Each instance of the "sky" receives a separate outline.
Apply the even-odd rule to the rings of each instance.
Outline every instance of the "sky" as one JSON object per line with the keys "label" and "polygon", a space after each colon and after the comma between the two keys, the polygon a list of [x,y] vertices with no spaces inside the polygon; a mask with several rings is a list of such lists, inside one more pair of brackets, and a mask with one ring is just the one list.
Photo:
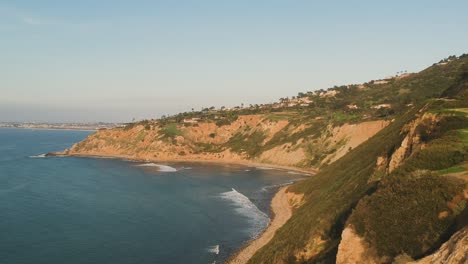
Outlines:
{"label": "sky", "polygon": [[127,122],[133,119],[156,118],[161,116],[203,107],[266,103],[302,92],[324,89],[336,85],[359,83],[392,75],[401,70],[417,72],[448,56],[468,53],[468,1],[374,1],[368,1],[234,0],[175,0],[171,1],[67,0],[22,0],[8,1],[0,0],[0,121],[73,122]]}

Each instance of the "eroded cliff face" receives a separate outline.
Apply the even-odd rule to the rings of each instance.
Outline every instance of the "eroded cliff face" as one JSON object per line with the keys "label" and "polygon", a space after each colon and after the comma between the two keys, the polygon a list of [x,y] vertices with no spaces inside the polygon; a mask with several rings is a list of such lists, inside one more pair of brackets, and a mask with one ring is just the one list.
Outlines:
{"label": "eroded cliff face", "polygon": [[421,133],[426,133],[426,131],[421,131],[420,127],[423,127],[429,131],[433,129],[439,118],[437,116],[430,113],[425,113],[420,117],[415,120],[409,124],[403,129],[402,133],[407,133],[407,135],[404,139],[399,148],[394,152],[390,158],[388,166],[388,172],[392,172],[394,170],[408,157],[414,152],[423,147],[424,147],[423,143],[421,139]]}
{"label": "eroded cliff face", "polygon": [[466,227],[456,233],[434,253],[417,261],[412,261],[406,263],[410,264],[437,264],[441,263],[454,264],[464,264],[468,263],[468,227]]}
{"label": "eroded cliff face", "polygon": [[384,120],[370,121],[357,124],[346,124],[342,126],[334,127],[322,122],[293,124],[286,120],[273,121],[262,115],[244,115],[228,125],[219,126],[213,122],[200,122],[195,125],[173,124],[169,127],[155,122],[147,124],[135,125],[129,128],[120,128],[108,130],[100,130],[65,151],[64,154],[75,155],[85,155],[108,156],[145,160],[165,161],[170,160],[198,160],[236,162],[248,161],[269,164],[307,168],[316,167],[333,162],[372,136],[390,123]]}
{"label": "eroded cliff face", "polygon": [[379,120],[375,121],[368,121],[356,124],[344,124],[344,125],[331,128],[332,136],[328,139],[331,145],[336,145],[336,151],[325,159],[324,159],[322,163],[331,163],[337,160],[342,157],[351,150],[355,148],[373,136],[388,125],[391,122],[387,120]]}
{"label": "eroded cliff face", "polygon": [[356,234],[354,228],[350,225],[345,228],[342,233],[342,238],[340,242],[336,259],[336,264],[377,264],[385,262],[385,258],[379,258],[376,252],[369,243],[364,240],[365,239]]}
{"label": "eroded cliff face", "polygon": [[[387,263],[402,264],[406,263],[431,264],[439,263],[468,264],[468,227],[465,227],[457,232],[434,253],[419,260],[414,260],[405,253],[394,258],[378,255],[374,245],[370,243],[356,233],[352,225],[348,225],[343,231],[336,258],[336,263],[367,263],[371,264],[378,263]],[[411,156],[420,151],[427,150],[430,146],[430,142],[431,134],[437,132],[441,120],[449,115],[445,114],[435,114],[428,112],[423,108],[418,115],[416,119],[406,124],[400,131],[400,135],[404,135],[403,139],[396,149],[385,156],[377,156],[376,161],[375,174],[371,181],[379,180],[383,177],[387,176],[392,177],[395,173],[389,176],[392,172],[396,172],[396,175],[400,175],[398,170],[400,166],[404,167],[407,160],[417,156]],[[450,210],[443,210],[436,214],[438,219],[445,219],[451,216],[458,215],[465,205],[468,200],[468,190],[466,187],[462,193],[455,195],[447,204]],[[466,171],[458,173],[451,173],[439,176],[448,178],[455,177],[467,181]],[[414,177],[418,177],[418,171],[420,174],[430,171],[422,169],[412,173]]]}
{"label": "eroded cliff face", "polygon": [[129,129],[123,129],[101,130],[89,136],[83,141],[72,146],[66,153],[73,155],[89,155],[123,157],[144,160],[157,160],[161,161],[170,160],[183,160],[190,159],[209,160],[224,159],[236,161],[246,159],[241,154],[235,153],[227,149],[222,151],[215,152],[203,150],[204,144],[223,144],[227,142],[240,127],[242,127],[241,123],[249,121],[241,119],[229,126],[218,127],[213,123],[203,123],[196,126],[192,126],[188,127],[180,126],[176,128],[179,132],[175,135],[169,137],[164,135],[163,129],[157,125],[151,125],[149,129],[143,125],[137,125]]}
{"label": "eroded cliff face", "polygon": [[[465,227],[456,233],[434,253],[418,260],[412,260],[408,255],[403,255],[399,256],[392,262],[396,264],[439,264],[443,263],[452,264],[464,264],[468,263],[468,227]],[[342,233],[342,240],[339,246],[336,262],[338,264],[369,264],[392,263],[389,259],[378,257],[373,248],[362,238],[357,235],[352,227],[348,225]]]}
{"label": "eroded cliff face", "polygon": [[378,180],[384,175],[392,172],[402,164],[409,157],[415,152],[425,147],[425,143],[423,142],[422,137],[433,130],[437,123],[442,117],[426,112],[406,125],[400,132],[401,134],[406,135],[399,146],[389,155],[380,156],[376,158],[376,167],[374,176],[371,179],[371,181]]}

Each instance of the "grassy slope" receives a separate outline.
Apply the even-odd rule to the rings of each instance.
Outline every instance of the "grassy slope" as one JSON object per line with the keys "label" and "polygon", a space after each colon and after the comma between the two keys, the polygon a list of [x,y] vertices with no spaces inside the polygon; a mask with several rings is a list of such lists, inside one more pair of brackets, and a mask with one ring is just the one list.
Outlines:
{"label": "grassy slope", "polygon": [[[265,145],[259,144],[266,136],[256,128],[244,129],[228,142],[222,145],[209,144],[195,145],[203,152],[216,152],[228,148],[236,152],[246,153],[249,157],[254,158],[264,151],[288,142],[294,144],[298,141],[307,137],[311,140],[317,139],[328,124],[338,125],[343,123],[385,118],[395,119],[391,124],[365,143],[354,149],[338,161],[324,168],[315,176],[291,187],[292,191],[306,194],[306,203],[296,211],[288,223],[279,230],[274,239],[255,255],[251,263],[268,263],[301,261],[295,258],[298,252],[306,252],[308,262],[315,262],[333,260],[343,226],[352,210],[361,198],[377,189],[377,183],[367,183],[374,173],[377,156],[389,156],[400,144],[405,135],[400,133],[403,126],[415,118],[415,114],[426,102],[443,94],[451,97],[466,91],[468,56],[441,66],[435,65],[421,72],[402,79],[395,79],[386,84],[367,83],[362,88],[356,85],[331,88],[339,93],[333,97],[321,97],[316,94],[309,96],[313,103],[308,107],[284,108],[278,112],[274,109],[258,110],[242,110],[238,112],[192,113],[185,113],[159,121],[158,125],[162,128],[160,136],[171,139],[180,134],[180,130],[175,126],[185,118],[195,117],[206,114],[208,122],[225,122],[217,126],[225,125],[236,120],[238,114],[263,114],[271,120],[287,119],[292,123],[280,131]],[[457,109],[467,107],[463,103],[439,101],[434,101],[431,111],[442,112],[448,109]],[[317,163],[315,156],[321,155],[311,152],[309,162],[303,166],[313,166]],[[151,130],[151,120],[134,124],[122,130],[127,130],[137,125],[143,125]],[[379,104],[391,104],[393,108],[380,110],[371,107]],[[292,133],[299,124],[307,124],[311,126],[303,131]],[[226,115],[226,119],[220,121],[210,120],[210,115]],[[139,140],[136,138],[127,144],[134,148]],[[359,109],[348,109],[348,104],[356,104]]]}
{"label": "grassy slope", "polygon": [[[414,118],[417,111],[413,110],[399,115],[393,123],[365,143],[353,150],[338,161],[327,167],[314,177],[306,181],[298,183],[291,187],[291,191],[304,193],[306,197],[306,203],[294,213],[293,217],[279,230],[271,242],[256,253],[249,263],[269,263],[284,262],[288,263],[306,261],[311,263],[324,261],[329,262],[333,261],[343,226],[352,209],[362,197],[376,189],[376,184],[369,184],[368,180],[374,173],[377,156],[389,156],[400,144],[405,135],[400,134],[402,127]],[[387,101],[397,102],[405,99],[401,94],[400,89],[406,87],[405,94],[415,106],[420,105],[430,98],[440,96],[443,92],[460,86],[467,71],[467,57],[443,66],[433,66],[416,75],[403,79],[399,85],[391,84],[396,88],[378,92],[366,92],[367,99],[371,100],[379,96]],[[310,253],[304,260],[295,258],[300,251]]]}
{"label": "grassy slope", "polygon": [[323,170],[312,178],[294,185],[290,188],[293,192],[306,193],[306,203],[295,212],[293,216],[277,233],[273,240],[263,248],[251,259],[250,263],[274,263],[280,260],[288,262],[296,260],[292,254],[308,246],[305,245],[313,238],[317,237],[328,242],[319,246],[319,256],[327,257],[327,252],[333,254],[338,244],[341,233],[341,228],[350,210],[357,202],[361,198],[375,186],[368,183],[368,178],[373,174],[377,157],[396,148],[400,143],[404,136],[399,133],[403,126],[414,117],[415,111],[411,111],[380,132],[368,141]]}
{"label": "grassy slope", "polygon": [[[307,158],[294,166],[304,167],[317,167],[322,166],[322,160],[338,148],[340,142],[332,142],[328,145],[322,146],[320,138],[328,133],[327,127],[350,123],[381,119],[391,119],[399,116],[410,108],[411,104],[415,105],[429,98],[438,96],[451,85],[457,82],[460,77],[460,67],[468,58],[463,58],[444,65],[435,65],[419,73],[400,79],[392,79],[386,84],[375,84],[371,81],[362,86],[354,85],[330,88],[338,93],[332,97],[323,97],[316,93],[307,94],[311,101],[310,106],[284,107],[279,109],[269,108],[246,108],[235,112],[223,111],[212,111],[188,112],[169,117],[152,124],[161,128],[160,136],[170,142],[177,144],[172,139],[180,134],[180,127],[183,119],[196,117],[202,118],[203,122],[214,122],[219,127],[229,124],[237,119],[239,115],[255,114],[263,116],[264,120],[278,121],[287,119],[289,123],[286,127],[279,131],[265,144],[260,143],[266,138],[265,132],[258,127],[241,127],[228,142],[220,144],[193,142],[190,148],[194,153],[218,153],[227,149],[254,160],[260,157],[263,152],[288,143],[292,149],[303,149]],[[129,124],[126,129],[139,125],[151,128],[151,121],[144,121],[134,124]],[[374,107],[380,104],[390,104],[392,108],[376,109]],[[356,105],[358,109],[350,109],[347,105]],[[303,130],[295,130],[302,125],[307,127]]]}
{"label": "grassy slope", "polygon": [[[439,246],[452,234],[457,230],[456,222],[462,218],[461,214],[466,208],[466,202],[462,193],[467,184],[460,179],[441,176],[453,173],[466,172],[466,164],[468,160],[468,140],[467,136],[468,120],[468,114],[462,109],[453,110],[455,106],[468,106],[468,102],[460,89],[459,96],[453,96],[458,101],[447,101],[443,104],[444,108],[437,102],[433,102],[428,111],[439,114],[439,120],[436,127],[430,130],[423,125],[419,127],[425,147],[416,151],[399,167],[382,181],[376,193],[362,200],[354,211],[349,221],[356,229],[358,234],[362,236],[375,247],[380,256],[387,256],[393,258],[403,253],[414,258],[418,258],[425,255]],[[465,94],[468,87],[467,79],[462,79],[465,86]]]}

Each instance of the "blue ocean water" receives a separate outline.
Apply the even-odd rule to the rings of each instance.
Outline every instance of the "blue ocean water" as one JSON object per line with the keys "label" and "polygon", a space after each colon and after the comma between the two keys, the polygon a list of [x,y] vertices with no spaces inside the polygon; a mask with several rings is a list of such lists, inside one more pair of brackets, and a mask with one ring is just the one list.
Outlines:
{"label": "blue ocean water", "polygon": [[77,131],[0,129],[0,263],[45,263],[49,264],[78,263],[221,263],[245,243],[263,230],[268,223],[270,214],[269,204],[277,186],[304,177],[283,171],[232,165],[217,165],[205,163],[163,163],[163,172],[156,166],[140,166],[145,164],[114,159],[100,159],[69,157],[42,157],[37,155],[66,148],[86,137],[91,132]]}

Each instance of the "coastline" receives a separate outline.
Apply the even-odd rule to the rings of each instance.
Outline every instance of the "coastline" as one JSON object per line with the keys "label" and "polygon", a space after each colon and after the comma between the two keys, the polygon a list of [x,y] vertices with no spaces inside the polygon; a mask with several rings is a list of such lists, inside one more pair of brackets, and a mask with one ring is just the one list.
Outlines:
{"label": "coastline", "polygon": [[137,158],[125,155],[112,155],[84,154],[74,153],[54,152],[46,154],[49,156],[65,156],[78,157],[99,158],[116,159],[120,159],[138,162],[187,162],[202,163],[225,164],[240,165],[250,167],[262,167],[275,169],[289,171],[299,172],[304,174],[308,176],[314,176],[319,170],[314,168],[307,169],[289,166],[271,164],[267,163],[254,162],[246,160],[223,160],[187,159],[145,159]]}
{"label": "coastline", "polygon": [[256,238],[250,241],[236,253],[229,258],[226,263],[231,264],[244,264],[248,262],[256,252],[268,243],[274,236],[277,230],[281,227],[291,218],[292,214],[292,207],[289,201],[287,193],[287,188],[290,186],[284,186],[279,189],[271,201],[271,205],[273,216],[270,223],[262,233]]}
{"label": "coastline", "polygon": [[61,131],[59,130],[66,131],[76,131],[93,132],[98,131],[98,129],[93,129],[75,128],[46,128],[36,127],[38,128],[32,127],[0,127],[0,129],[12,129],[31,130],[42,130]]}
{"label": "coastline", "polygon": [[[269,224],[258,237],[246,242],[238,251],[230,256],[225,262],[229,264],[245,264],[252,258],[254,254],[269,242],[274,236],[277,230],[280,228],[291,218],[293,206],[290,202],[287,192],[288,185],[280,188],[275,194],[270,204],[272,212],[272,217]],[[92,158],[115,159],[119,159],[137,162],[156,162],[160,163],[169,162],[185,162],[240,165],[251,167],[262,167],[300,173],[309,177],[314,175],[319,171],[316,169],[305,169],[287,166],[277,165],[265,163],[254,162],[238,160],[214,160],[192,159],[169,159],[165,160],[157,159],[142,159],[131,157],[124,155],[104,155],[82,154],[74,153],[70,154],[57,152],[58,153],[48,153],[52,156],[63,156]]]}

